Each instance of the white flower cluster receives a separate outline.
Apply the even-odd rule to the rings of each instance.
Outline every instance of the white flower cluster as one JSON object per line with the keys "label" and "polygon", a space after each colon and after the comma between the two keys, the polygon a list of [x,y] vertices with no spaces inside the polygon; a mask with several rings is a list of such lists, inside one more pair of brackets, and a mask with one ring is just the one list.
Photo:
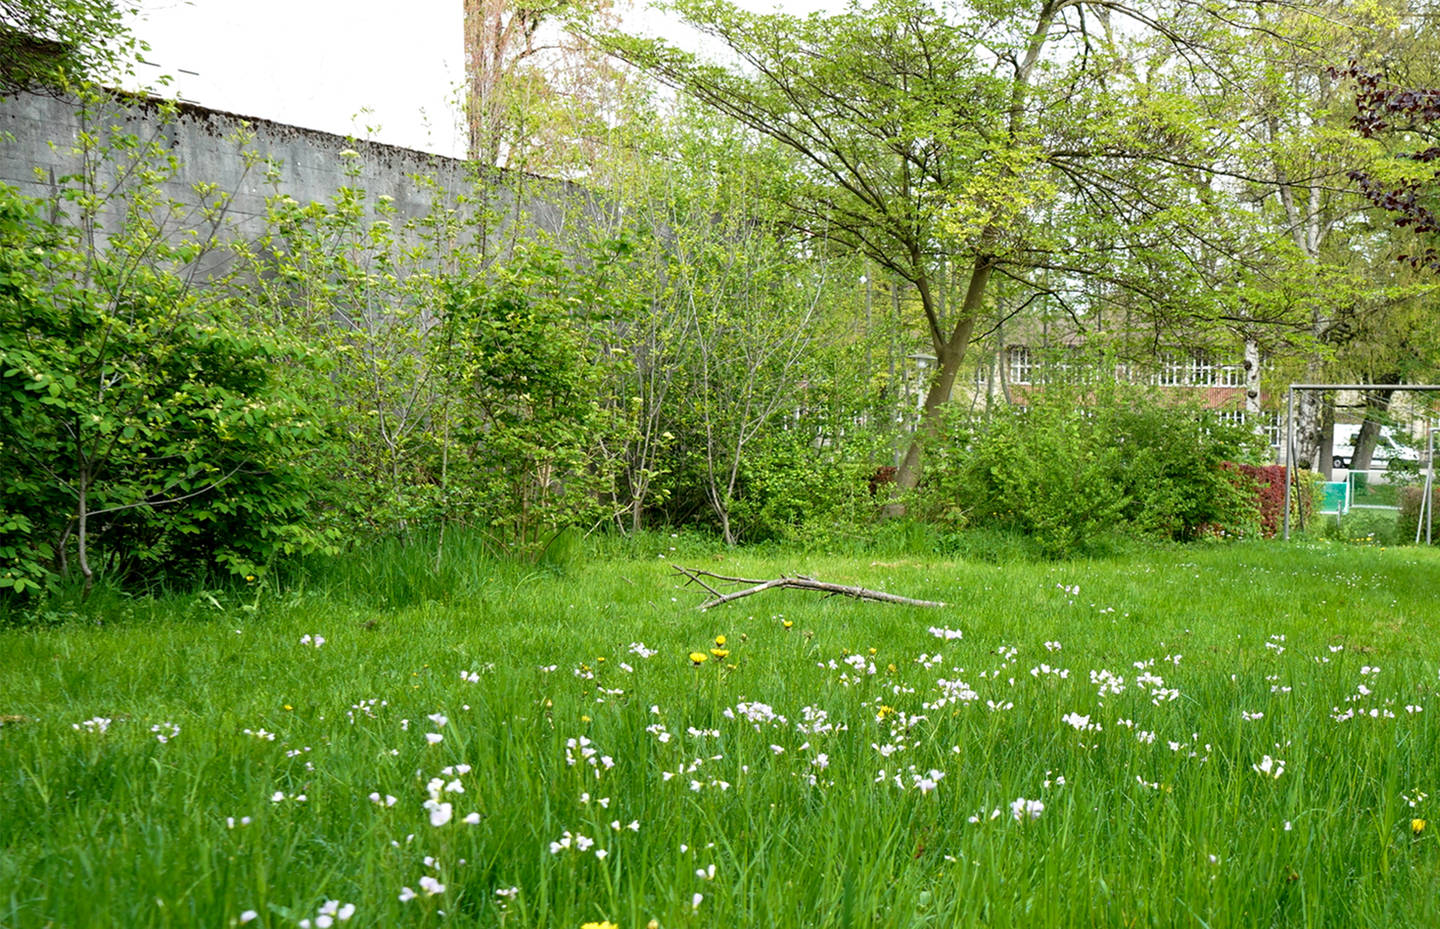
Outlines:
{"label": "white flower cluster", "polygon": [[300,919],[298,925],[302,929],[328,929],[337,921],[344,922],[349,920],[355,915],[356,907],[353,903],[342,904],[338,901],[328,899],[319,909],[314,919]]}
{"label": "white flower cluster", "polygon": [[1262,776],[1277,779],[1284,774],[1286,761],[1280,759],[1276,759],[1266,754],[1259,763],[1252,765],[1252,769]]}
{"label": "white flower cluster", "polygon": [[576,738],[568,738],[565,744],[565,754],[567,766],[574,766],[581,760],[596,771],[597,777],[605,770],[613,769],[614,759],[608,755],[600,755],[590,739],[584,736]]}
{"label": "white flower cluster", "polygon": [[1045,809],[1043,801],[1027,799],[1020,797],[1010,804],[1012,818],[1017,821],[1038,819]]}
{"label": "white flower cluster", "polygon": [[[453,803],[445,799],[446,795],[461,794],[466,791],[459,777],[470,773],[471,767],[463,763],[446,767],[441,770],[441,775],[429,779],[426,786],[428,798],[422,806],[428,811],[431,825],[438,828],[450,822],[454,813]],[[481,815],[477,812],[471,812],[462,819],[465,824],[474,825],[480,823]],[[378,803],[378,794],[371,794],[371,800]]]}
{"label": "white flower cluster", "polygon": [[181,730],[179,726],[171,722],[163,722],[151,726],[149,731],[155,735],[157,742],[162,744],[166,743],[171,739],[179,735]]}

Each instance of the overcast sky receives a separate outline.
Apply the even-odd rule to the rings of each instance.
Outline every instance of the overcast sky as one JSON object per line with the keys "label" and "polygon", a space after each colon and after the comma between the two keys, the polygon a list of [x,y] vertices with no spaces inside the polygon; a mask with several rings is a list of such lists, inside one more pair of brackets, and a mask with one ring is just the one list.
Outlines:
{"label": "overcast sky", "polygon": [[[143,15],[134,31],[151,46],[140,78],[150,82],[164,73],[174,78],[169,91],[206,107],[453,156],[463,156],[466,144],[456,101],[463,78],[462,0],[139,0]],[[683,40],[679,25],[644,8],[643,0],[625,18],[628,29]],[[842,6],[837,0],[739,0],[742,7],[759,11],[784,10],[795,14]]]}

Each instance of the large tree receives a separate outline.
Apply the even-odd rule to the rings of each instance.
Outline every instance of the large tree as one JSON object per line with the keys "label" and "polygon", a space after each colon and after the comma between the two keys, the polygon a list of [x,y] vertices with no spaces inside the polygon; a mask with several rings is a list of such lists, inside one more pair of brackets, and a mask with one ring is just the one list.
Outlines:
{"label": "large tree", "polygon": [[[799,155],[801,172],[775,187],[795,226],[858,251],[911,286],[923,313],[926,338],[938,362],[924,403],[924,422],[896,477],[901,489],[913,489],[920,475],[921,437],[939,418],[983,309],[986,290],[999,254],[1013,247],[1011,235],[1027,204],[1036,199],[1037,140],[1028,101],[1031,79],[1066,0],[1025,5],[1028,28],[1017,34],[997,22],[952,21],[918,0],[887,0],[835,16],[750,15],[721,0],[679,0],[672,7],[693,26],[728,45],[742,60],[739,69],[716,67],[661,42],[614,35],[604,38],[609,50]],[[944,306],[944,285],[961,265],[967,278],[958,306]]]}
{"label": "large tree", "polygon": [[[1205,30],[1161,9],[1141,10],[1083,0],[1012,0],[939,9],[924,0],[876,0],[833,16],[752,15],[723,0],[676,0],[668,5],[703,33],[723,42],[739,58],[733,67],[718,66],[659,41],[612,35],[602,39],[608,50],[797,154],[801,167],[775,184],[775,194],[794,226],[862,253],[911,287],[935,363],[921,420],[895,479],[902,492],[918,484],[924,441],[933,434],[966,352],[993,300],[992,279],[1013,283],[1019,303],[1048,294],[1079,319],[1085,308],[1066,300],[1066,290],[1087,277],[1145,304],[1171,302],[1197,279],[1186,267],[1185,250],[1226,248],[1209,230],[1180,220],[1194,217],[1176,210],[1196,199],[1190,148],[1210,142],[1195,127],[1200,120],[1146,73],[1155,51],[1135,37],[1160,36],[1176,69],[1210,55]],[[1163,254],[1174,277],[1156,279],[1152,271]]]}
{"label": "large tree", "polygon": [[1391,152],[1382,164],[1351,170],[1350,175],[1369,202],[1390,214],[1397,226],[1409,229],[1423,238],[1418,246],[1400,257],[1415,267],[1440,272],[1440,253],[1435,246],[1440,234],[1440,160],[1440,87],[1404,86],[1354,61],[1342,73],[1353,79],[1355,88],[1353,126],[1364,138],[1385,139]]}
{"label": "large tree", "polygon": [[570,23],[586,22],[593,28],[615,23],[611,0],[464,0],[464,43],[466,63],[466,115],[469,132],[468,156],[483,169],[508,168],[554,176],[574,174],[588,156],[586,139],[611,110],[611,102],[623,83],[601,54]]}

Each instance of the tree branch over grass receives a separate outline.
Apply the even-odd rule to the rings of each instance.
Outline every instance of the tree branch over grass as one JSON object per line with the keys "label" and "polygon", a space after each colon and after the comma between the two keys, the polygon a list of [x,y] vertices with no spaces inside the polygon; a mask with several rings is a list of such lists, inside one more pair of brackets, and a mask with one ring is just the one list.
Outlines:
{"label": "tree branch over grass", "polygon": [[[831,596],[844,596],[862,600],[920,607],[944,607],[946,603],[910,598],[856,586],[820,581],[803,575],[779,577],[767,580],[722,576],[711,572],[674,565],[675,570],[686,577],[688,581],[702,587],[714,596],[697,608],[702,611],[771,589],[795,589],[819,592]],[[708,583],[705,578],[724,584],[749,586],[725,593]]]}

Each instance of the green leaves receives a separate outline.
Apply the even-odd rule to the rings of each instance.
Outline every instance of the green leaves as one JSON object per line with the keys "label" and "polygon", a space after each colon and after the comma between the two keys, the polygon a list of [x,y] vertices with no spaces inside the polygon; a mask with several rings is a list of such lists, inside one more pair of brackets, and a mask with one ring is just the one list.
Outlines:
{"label": "green leaves", "polygon": [[[273,382],[268,368],[281,357],[275,346],[244,333],[227,311],[224,287],[193,287],[193,265],[213,243],[192,236],[171,241],[162,223],[176,208],[157,189],[173,165],[146,143],[111,128],[80,133],[82,162],[92,171],[66,179],[64,190],[94,198],[92,208],[57,225],[43,218],[43,206],[0,186],[0,348],[0,576],[9,590],[24,593],[51,586],[66,575],[78,575],[87,590],[97,573],[130,582],[195,577],[225,563],[244,563],[252,573],[287,544],[306,550],[327,547],[323,534],[302,529],[314,488],[293,461],[318,439],[308,415]],[[87,235],[85,223],[107,222],[105,236]],[[117,183],[100,176],[114,170]]]}
{"label": "green leaves", "polygon": [[1254,437],[1240,429],[1222,426],[1198,409],[1165,406],[1161,400],[1138,394],[1136,386],[1095,381],[1078,388],[1049,384],[1027,407],[1002,410],[984,418],[953,417],[946,445],[938,451],[921,502],[933,515],[957,527],[1007,527],[1035,537],[1046,551],[1058,557],[1082,552],[1112,533],[1186,541],[1209,531],[1241,532],[1255,522],[1250,502],[1222,468],[1222,461],[1246,459]]}

